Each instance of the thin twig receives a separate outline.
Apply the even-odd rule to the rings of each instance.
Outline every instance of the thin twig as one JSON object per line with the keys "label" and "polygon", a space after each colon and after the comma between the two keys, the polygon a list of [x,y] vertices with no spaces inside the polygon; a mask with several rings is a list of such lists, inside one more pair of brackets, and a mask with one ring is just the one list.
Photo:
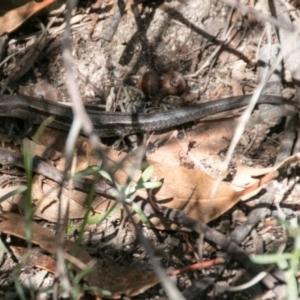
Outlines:
{"label": "thin twig", "polygon": [[260,19],[270,23],[277,27],[282,28],[289,31],[293,32],[295,30],[295,26],[291,24],[285,22],[279,21],[277,19],[270,17],[269,16],[254,9],[249,7],[249,6],[242,4],[239,1],[235,0],[221,0],[225,3],[231,6],[236,8],[245,13],[251,14],[255,16],[258,19]]}

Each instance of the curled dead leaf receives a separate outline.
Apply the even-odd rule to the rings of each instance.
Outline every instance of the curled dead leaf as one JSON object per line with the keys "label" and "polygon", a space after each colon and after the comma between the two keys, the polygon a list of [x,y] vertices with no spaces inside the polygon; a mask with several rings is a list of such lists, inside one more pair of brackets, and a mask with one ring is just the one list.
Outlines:
{"label": "curled dead leaf", "polygon": [[46,7],[55,2],[55,0],[45,0],[41,2],[37,2],[29,0],[27,3],[21,2],[18,7],[11,1],[3,0],[1,4],[2,6],[0,12],[0,36],[6,33],[9,33],[15,30],[34,14]]}

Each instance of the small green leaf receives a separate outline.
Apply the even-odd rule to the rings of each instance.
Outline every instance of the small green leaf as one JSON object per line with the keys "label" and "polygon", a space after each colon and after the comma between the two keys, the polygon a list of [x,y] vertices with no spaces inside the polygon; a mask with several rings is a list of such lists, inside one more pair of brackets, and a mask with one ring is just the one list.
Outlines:
{"label": "small green leaf", "polygon": [[144,182],[148,182],[146,181],[150,180],[151,177],[154,171],[154,167],[153,165],[149,165],[143,172],[141,176],[141,180]]}
{"label": "small green leaf", "polygon": [[252,261],[259,264],[270,264],[277,263],[282,260],[288,260],[292,258],[293,256],[293,254],[289,253],[283,253],[281,254],[277,254],[259,255],[252,255],[251,258]]}
{"label": "small green leaf", "polygon": [[286,270],[289,266],[288,262],[286,261],[288,260],[283,259],[279,259],[277,262],[277,266],[282,270]]}
{"label": "small green leaf", "polygon": [[110,182],[111,182],[112,184],[113,180],[109,173],[103,170],[100,170],[99,173],[102,177],[106,179]]}
{"label": "small green leaf", "polygon": [[91,166],[93,167],[89,167],[81,171],[76,173],[75,175],[74,173],[73,179],[79,179],[85,176],[90,175],[97,175],[99,172],[99,167],[95,166]]}
{"label": "small green leaf", "polygon": [[35,134],[34,133],[33,140],[34,140],[38,141],[41,135],[47,126],[51,124],[54,120],[54,118],[55,117],[51,116],[49,117],[41,123],[41,124],[38,128],[38,129]]}
{"label": "small green leaf", "polygon": [[139,185],[137,185],[136,190],[144,188],[147,189],[154,189],[159,187],[163,184],[162,183],[158,181],[159,182],[145,182]]}
{"label": "small green leaf", "polygon": [[116,201],[114,205],[109,211],[103,213],[97,214],[93,215],[95,216],[88,217],[87,222],[87,224],[98,224],[102,222],[105,219],[113,214],[117,211],[120,210],[120,207],[116,207],[117,203]]}
{"label": "small green leaf", "polygon": [[295,276],[291,270],[287,270],[289,271],[284,272],[286,277],[287,282],[287,286],[288,296],[286,299],[291,300],[297,300],[299,299],[298,294],[298,286],[297,281]]}
{"label": "small green leaf", "polygon": [[139,206],[134,202],[132,202],[132,207],[134,210],[138,215],[142,223],[148,227],[150,227],[150,224],[148,219],[140,207],[141,206]]}
{"label": "small green leaf", "polygon": [[126,188],[124,194],[125,192],[125,197],[129,197],[131,196],[138,190],[137,185],[132,186],[128,185]]}
{"label": "small green leaf", "polygon": [[87,291],[94,292],[98,293],[104,297],[108,297],[112,295],[112,293],[110,291],[102,289],[96,287],[84,286],[84,290]]}

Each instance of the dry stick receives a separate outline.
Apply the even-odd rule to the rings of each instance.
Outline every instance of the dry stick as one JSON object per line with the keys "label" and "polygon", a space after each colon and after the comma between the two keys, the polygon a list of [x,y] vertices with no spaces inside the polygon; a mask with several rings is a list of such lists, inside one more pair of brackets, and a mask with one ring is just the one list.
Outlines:
{"label": "dry stick", "polygon": [[[295,99],[298,103],[300,101],[299,86],[300,71],[299,70],[300,61],[299,60],[299,54],[300,44],[298,36],[294,34],[287,33],[281,30],[278,30],[278,37],[281,43],[282,50],[284,54],[285,63],[285,68],[290,72],[292,76],[293,82],[296,88],[296,95]],[[293,149],[293,153],[299,152],[300,148],[300,140],[299,135],[294,137],[292,134],[298,132],[294,128],[297,122],[297,118],[287,120],[286,128],[284,136],[285,143],[281,143],[281,147],[285,146],[288,149]],[[287,3],[275,2],[274,7],[275,11],[273,13],[277,15],[277,18],[281,21],[292,22],[290,16],[284,10],[284,5],[290,8],[293,7]],[[294,23],[298,24],[300,19],[293,14],[293,18],[295,19]],[[291,144],[295,141],[295,145]],[[286,136],[287,135],[292,135],[290,136]]]}
{"label": "dry stick", "polygon": [[[63,55],[64,63],[66,71],[67,79],[67,86],[70,99],[72,103],[72,107],[74,115],[74,122],[79,128],[79,123],[82,127],[83,131],[85,135],[89,137],[89,141],[93,147],[98,153],[102,160],[105,166],[106,158],[104,153],[100,146],[100,139],[94,130],[93,125],[85,109],[81,99],[76,81],[74,74],[74,71],[72,67],[72,63],[71,46],[69,37],[71,33],[70,32],[70,15],[68,18],[69,13],[67,11],[67,22],[66,29],[63,40]],[[75,145],[75,141],[80,132],[75,136],[76,129],[73,134],[75,135],[69,137],[70,144],[69,148],[74,149],[74,147],[71,147],[71,143]],[[65,152],[67,158],[68,158],[67,162],[70,162],[72,155],[72,153]],[[73,1],[68,1],[71,3]]]}
{"label": "dry stick", "polygon": [[[257,59],[261,61],[261,65],[258,69],[258,73],[261,73],[260,77],[265,73],[264,69],[266,65],[273,61],[277,55],[279,46],[281,48],[283,55],[285,59],[284,50],[286,45],[281,43],[281,45],[278,44],[280,39],[277,33],[283,30],[279,28],[277,31],[271,24],[267,23],[266,26],[266,30],[267,44],[260,49],[257,53]],[[280,144],[280,148],[277,154],[275,165],[279,164],[282,161],[292,153],[293,142],[295,138],[295,131],[293,128],[291,120],[295,120],[295,116],[297,113],[296,109],[294,112],[294,117],[288,116],[285,125],[284,134],[282,140]],[[270,105],[262,105],[260,108],[261,112],[261,116],[264,120],[265,126],[268,130],[272,125],[272,127],[280,122],[282,118],[278,118],[278,113],[280,113],[280,108],[273,107],[269,109]],[[279,66],[273,74],[268,84],[265,89],[265,93],[269,94],[280,95],[282,87],[282,67]],[[262,9],[267,13],[271,13],[275,16],[274,8],[268,3],[263,2]],[[284,36],[295,36],[295,33],[291,33],[284,30]],[[277,37],[277,41],[274,45],[273,39],[274,32]],[[286,23],[290,23],[289,18],[285,18],[279,21],[285,21]],[[260,41],[263,42],[263,36]],[[266,56],[269,58],[264,58]]]}
{"label": "dry stick", "polygon": [[[95,133],[91,120],[87,114],[81,101],[72,66],[71,58],[70,31],[70,22],[73,0],[68,0],[68,8],[66,18],[67,24],[63,42],[63,55],[65,67],[67,75],[67,86],[70,97],[73,104],[74,120],[67,142],[65,154],[67,163],[67,167],[69,165],[72,157],[72,149],[74,149],[75,141],[79,133],[80,125],[81,125],[86,136],[88,136],[92,146],[96,149],[102,158],[104,163],[106,160],[102,151],[99,145],[100,141],[99,137]],[[181,300],[185,299],[176,287],[167,276],[165,272],[155,257],[154,253],[149,243],[143,235],[141,230],[138,230],[138,235],[152,262],[155,271],[159,277],[162,285],[170,299],[176,299]],[[118,201],[124,204],[123,196],[119,194],[119,197]],[[127,206],[123,206],[129,215],[129,212]],[[66,167],[65,174],[66,176],[68,170]],[[60,212],[60,205],[59,210]]]}
{"label": "dry stick", "polygon": [[[280,62],[282,58],[282,54],[281,51],[276,60],[264,79],[261,83],[257,88],[250,102],[249,106],[243,115],[240,121],[236,130],[232,141],[227,153],[224,163],[223,167],[227,169],[227,167],[232,156],[234,150],[241,137],[247,122],[254,107],[258,99],[261,92],[264,87]],[[249,287],[253,285],[263,279],[268,273],[271,270],[272,266],[267,272],[263,271],[251,280],[245,284],[237,287],[232,287],[228,289],[231,291],[236,291],[244,289]],[[219,186],[216,186],[215,192],[213,188],[213,191],[215,194]],[[219,181],[218,185],[220,184],[220,177],[218,181]]]}
{"label": "dry stick", "polygon": [[[219,54],[219,53],[224,45],[227,44],[229,45],[234,38],[234,34],[231,38],[231,39],[226,42],[227,39],[235,27],[236,23],[235,25],[236,22],[229,27],[233,12],[233,10],[231,10],[227,23],[226,28],[221,38],[224,42],[224,43],[218,46],[217,49],[219,51],[214,51],[214,54],[210,61],[210,67],[209,65],[208,75],[205,83],[201,90],[201,93],[204,93],[208,86],[210,81],[210,74],[213,67],[215,63],[216,59]],[[241,42],[244,37],[245,33],[241,38],[239,43],[238,44]]]}
{"label": "dry stick", "polygon": [[102,39],[108,42],[111,42],[121,20],[124,13],[126,4],[127,4],[127,0],[117,0],[116,2],[114,15],[111,18],[109,22],[109,24],[107,24],[106,28],[103,34]]}
{"label": "dry stick", "polygon": [[[233,260],[237,261],[239,263],[252,274],[256,275],[264,271],[263,266],[253,263],[250,259],[247,253],[235,243],[232,239],[228,238],[221,233],[211,228],[205,224],[188,216],[184,211],[174,209],[170,209],[163,206],[159,206],[162,216],[175,223],[183,227],[189,228],[196,232],[200,234],[204,234],[204,237],[209,241],[219,246],[231,256]],[[274,287],[274,277],[268,273],[263,280],[264,283],[269,289]],[[153,212],[151,205],[144,205],[144,210],[151,215]]]}
{"label": "dry stick", "polygon": [[[252,279],[245,283],[237,286],[230,287],[226,290],[228,291],[233,292],[244,290],[253,286],[258,283],[266,277],[272,270],[276,265],[274,264],[267,266],[266,270],[261,272],[254,277]],[[285,245],[281,244],[277,250],[276,253],[278,254],[282,254],[284,250]]]}
{"label": "dry stick", "polygon": [[[10,72],[9,76],[4,80],[3,79],[3,84],[0,93],[0,95],[3,95],[9,84],[17,80],[23,76],[30,70],[40,54],[40,50],[41,52],[45,46],[46,40],[46,36],[47,30],[43,24],[41,22],[42,32],[33,46],[27,52],[17,64],[17,69],[16,67],[14,71]],[[48,26],[47,27],[51,25],[53,23],[50,21]]]}
{"label": "dry stick", "polygon": [[[74,119],[67,139],[65,151],[66,163],[66,167],[63,173],[63,179],[60,185],[60,189],[58,195],[59,200],[62,195],[62,190],[63,182],[66,179],[71,165],[72,155],[76,140],[79,134],[84,120],[89,118],[84,118],[84,111],[82,110],[83,117],[80,117],[80,103],[82,105],[78,90],[73,73],[71,61],[71,47],[69,37],[71,31],[70,26],[71,13],[76,4],[75,1],[68,1],[67,5],[66,20],[66,28],[63,40],[63,56],[67,78],[67,87],[73,103]],[[72,293],[72,289],[70,281],[69,281],[67,268],[64,257],[64,235],[63,226],[60,226],[60,222],[57,222],[57,235],[55,241],[57,251],[56,252],[57,259],[55,276],[59,279],[66,294],[66,296],[71,297]],[[59,285],[57,281],[54,287],[54,298],[58,300],[59,290]],[[58,212],[58,220],[61,220],[62,214],[62,201],[59,201]]]}
{"label": "dry stick", "polygon": [[[246,125],[254,108],[259,97],[265,85],[282,59],[282,53],[280,52],[277,58],[273,64],[271,68],[254,92],[249,104],[249,105],[242,115],[236,129],[232,140],[228,150],[224,161],[220,169],[223,174],[225,173],[228,167],[230,161],[233,155],[234,150],[236,147],[244,131]],[[223,175],[216,179],[212,189],[210,198],[212,202],[216,194],[221,182],[223,178]],[[260,280],[268,275],[264,273],[259,275],[256,279],[260,278]],[[212,208],[207,208],[210,209]]]}
{"label": "dry stick", "polygon": [[[235,239],[228,239],[222,234],[210,228],[206,225],[187,216],[185,212],[167,208],[159,205],[159,211],[164,215],[162,216],[181,226],[189,228],[199,233],[204,233],[205,238],[209,241],[221,247],[231,255],[233,250],[240,253],[238,257],[233,256],[233,258],[242,264],[246,268],[250,263],[250,271],[251,269],[255,275],[262,271],[262,267],[256,265],[250,261],[246,253],[236,244]],[[63,176],[63,172],[35,157],[33,163],[33,171],[39,174],[50,177],[53,180],[60,183]],[[0,147],[0,165],[13,165],[24,169],[24,163],[23,158],[21,155]],[[105,194],[111,197],[113,192],[112,188],[106,184],[98,182],[96,186],[97,193],[101,195]],[[74,186],[84,191],[89,191],[92,181],[88,179],[74,180]],[[147,215],[152,215],[157,212],[153,210],[153,208],[149,202],[142,200],[141,202],[137,203]],[[229,244],[236,245],[230,248]],[[269,283],[267,287],[271,287]]]}
{"label": "dry stick", "polygon": [[[1,96],[7,88],[7,86],[11,83],[16,81],[25,75],[33,66],[35,62],[39,56],[41,52],[45,47],[47,42],[47,32],[48,34],[50,28],[56,19],[56,17],[52,17],[48,23],[46,27],[41,23],[40,24],[42,28],[42,29],[39,36],[36,41],[23,57],[21,59],[17,64],[18,68],[13,72],[11,72],[7,78],[3,81],[3,85],[0,92]],[[1,64],[3,63],[2,61]]]}
{"label": "dry stick", "polygon": [[[161,266],[159,262],[155,256],[153,249],[140,228],[134,221],[131,213],[128,208],[125,204],[124,193],[119,193],[117,201],[122,203],[125,211],[127,215],[130,219],[137,233],[139,239],[150,259],[154,270],[157,275],[158,276],[168,298],[169,299],[183,300],[186,299],[181,293],[176,286],[170,279],[165,271]],[[145,153],[146,148],[140,150],[137,156],[137,162],[134,164],[138,165],[141,163]],[[129,173],[129,178],[132,178],[134,173],[136,169],[136,166],[133,166]],[[149,204],[151,202],[145,201],[140,202],[142,208]],[[152,209],[152,204],[150,204]]]}
{"label": "dry stick", "polygon": [[[66,28],[63,39],[63,58],[66,71],[67,81],[67,86],[71,101],[74,115],[73,123],[68,136],[65,149],[66,167],[63,173],[63,177],[58,197],[60,198],[62,194],[62,183],[66,180],[71,164],[73,151],[75,147],[75,143],[82,127],[84,132],[89,138],[90,143],[97,152],[101,158],[105,168],[106,158],[100,146],[100,140],[98,136],[95,132],[91,121],[83,106],[74,74],[74,71],[72,67],[72,61],[70,37],[71,33],[71,27],[70,23],[72,10],[74,9],[76,4],[75,1],[68,0],[68,8],[66,14]],[[64,234],[61,229],[58,222],[57,224],[57,232],[58,232],[56,241],[57,251],[57,264],[58,276],[64,279],[65,286],[64,287],[71,296],[71,290],[69,281],[67,281],[65,269],[66,270],[63,253],[63,246],[59,237]],[[61,201],[58,209],[58,220],[61,219],[62,212]]]}
{"label": "dry stick", "polygon": [[206,61],[195,73],[186,75],[183,77],[188,78],[190,78],[198,76],[201,72],[203,70],[207,67],[213,64],[212,63],[212,62],[218,54],[221,49],[224,45],[233,28],[234,27],[230,27],[228,31],[222,40],[222,44],[219,45],[213,52]]}
{"label": "dry stick", "polygon": [[[68,188],[67,180],[64,176],[64,172],[59,170],[55,167],[45,162],[41,159],[37,157],[34,157],[33,160],[32,170],[36,173],[40,174],[62,185],[63,187]],[[98,195],[104,195],[108,198],[112,199],[114,196],[114,189],[104,181],[98,181],[95,185],[93,180],[86,178],[81,178],[79,179],[73,179],[73,186],[77,189],[84,192],[89,192],[94,184],[95,193]],[[0,147],[0,164],[3,166],[7,166],[11,165],[16,166],[20,168],[24,168],[24,160],[22,155]]]}
{"label": "dry stick", "polygon": [[237,145],[240,140],[251,114],[260,96],[263,89],[266,84],[279,63],[281,62],[282,58],[282,53],[280,52],[277,58],[274,62],[271,68],[264,78],[257,87],[254,91],[253,95],[248,106],[241,116],[228,150],[224,161],[221,165],[219,171],[220,169],[221,174],[216,180],[212,189],[210,197],[211,201],[213,201],[225,173],[228,168],[228,166],[233,155],[235,149]]}
{"label": "dry stick", "polygon": [[289,23],[279,21],[276,19],[258,11],[248,6],[244,5],[239,2],[235,0],[221,0],[225,3],[240,10],[241,11],[249,14],[253,14],[255,16],[259,19],[266,21],[272,24],[277,27],[282,28],[291,32],[295,30],[295,26]]}
{"label": "dry stick", "polygon": [[[276,188],[273,183],[272,186],[270,182],[266,188],[268,192],[260,197],[259,202],[262,206],[254,209],[249,215],[247,221],[243,224],[238,227],[232,232],[231,237],[237,244],[240,244],[254,227],[259,221],[263,220],[266,216],[270,214],[271,210],[270,208],[272,203],[274,199],[274,195],[276,192]],[[249,286],[263,279],[267,274],[271,272],[274,267],[274,265],[267,267],[267,270],[260,273],[255,277],[245,284]],[[230,288],[229,291],[236,291],[245,287],[243,284],[242,286],[234,287]],[[285,279],[282,270],[278,275],[278,270],[275,278],[280,278]]]}

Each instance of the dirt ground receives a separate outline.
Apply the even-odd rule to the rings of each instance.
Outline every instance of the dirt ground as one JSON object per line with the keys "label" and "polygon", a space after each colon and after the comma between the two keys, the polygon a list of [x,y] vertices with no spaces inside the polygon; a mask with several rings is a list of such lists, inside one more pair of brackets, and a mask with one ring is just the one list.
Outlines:
{"label": "dirt ground", "polygon": [[[258,16],[251,15],[226,5],[221,1],[207,0],[142,1],[126,8],[103,2],[100,9],[93,9],[91,1],[80,1],[72,19],[72,63],[81,97],[85,104],[97,105],[105,110],[129,112],[136,111],[150,112],[167,110],[213,100],[251,93],[262,82],[269,60],[274,63],[282,42],[275,32],[275,27]],[[144,227],[142,231],[155,250],[155,256],[167,273],[196,263],[221,257],[225,263],[200,270],[191,270],[169,278],[186,299],[284,299],[287,287],[282,273],[275,265],[269,278],[237,291],[230,291],[227,287],[249,282],[254,276],[252,272],[232,258],[233,253],[206,239],[203,241],[196,232],[149,229]],[[7,85],[6,93],[17,93],[62,102],[70,102],[62,52],[62,39],[64,27],[64,11],[54,13],[55,19],[48,12],[32,17],[18,29],[10,34],[4,48],[2,61],[11,56],[1,67],[2,86]],[[276,218],[283,217],[291,224],[296,224],[299,213],[299,182],[297,164],[282,168],[281,175],[248,202],[239,202],[218,218],[208,223],[209,227],[238,244],[248,255],[273,253],[283,246],[285,252],[291,252],[294,248],[293,238]],[[191,123],[177,134],[180,145],[165,142],[171,137],[159,133],[150,137],[148,142],[156,146],[148,153],[148,159],[162,164],[166,162],[197,169],[199,163],[210,176],[220,175],[218,168],[224,160],[241,113],[226,113],[195,128]],[[278,158],[285,137],[283,131],[287,126],[278,109],[276,116],[254,112],[231,160],[225,181],[234,183],[239,187],[245,183],[237,174],[248,176],[255,169],[272,167],[293,153],[287,153],[283,159]],[[131,225],[124,225],[120,217],[111,217],[99,225],[86,225],[84,236],[85,244],[90,255],[98,258],[104,252],[122,266],[136,266],[141,270],[153,268],[152,262]],[[48,271],[26,265],[14,251],[10,250],[2,259],[0,267],[0,299],[19,299],[14,283],[18,271],[22,283],[27,289],[27,298],[52,299],[43,289],[51,287],[56,277]],[[138,87],[138,78],[148,69],[154,70],[162,77],[170,71],[178,71],[186,78],[187,88],[183,95],[164,97],[157,107],[152,107],[153,99],[144,97]],[[287,63],[280,66],[266,85],[267,92],[288,97],[294,93],[293,71]],[[2,167],[0,180],[2,188],[26,181],[24,171],[15,168],[9,169]],[[158,284],[134,296],[124,294],[121,299],[168,299],[162,285]],[[68,225],[71,229],[67,237],[74,241],[83,219],[74,214]],[[55,223],[50,214],[40,214],[37,222],[45,228],[55,231]],[[20,149],[18,139],[8,137],[4,131],[1,136],[2,146],[11,149]],[[47,146],[59,152],[63,151],[64,143],[51,144],[51,133],[44,137]],[[127,151],[122,144],[116,147],[116,139],[107,138],[103,140],[110,148]],[[299,9],[286,2],[285,10],[292,10],[292,19],[298,21]],[[260,2],[249,1],[248,7],[265,12]],[[38,53],[33,61],[28,57],[28,53]],[[10,238],[2,239],[9,249]],[[266,195],[272,198],[269,202],[263,202]],[[34,278],[34,283],[29,283],[28,278]],[[136,285],[133,277],[129,284]],[[19,72],[28,68],[24,75]],[[272,44],[273,48],[263,48]],[[90,299],[85,294],[82,299]],[[120,8],[123,13],[118,16]]]}

